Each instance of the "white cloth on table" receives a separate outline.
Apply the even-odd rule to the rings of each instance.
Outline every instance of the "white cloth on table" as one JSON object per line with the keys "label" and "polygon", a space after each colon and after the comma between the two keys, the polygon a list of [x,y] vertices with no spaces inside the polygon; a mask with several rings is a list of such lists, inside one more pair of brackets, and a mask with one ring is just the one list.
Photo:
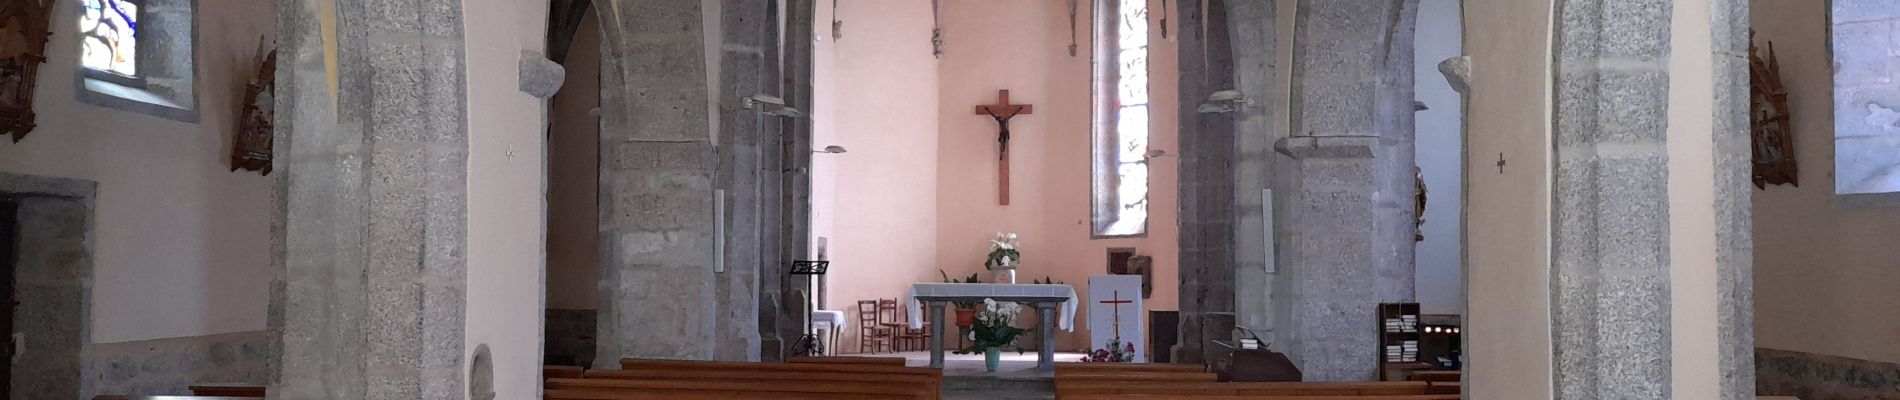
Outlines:
{"label": "white cloth on table", "polygon": [[917,299],[919,295],[930,297],[964,297],[979,301],[984,298],[1006,297],[1010,298],[1037,297],[1066,298],[1059,308],[1060,312],[1056,320],[1059,329],[1070,332],[1074,331],[1074,318],[1079,302],[1072,287],[1065,284],[982,284],[960,283],[917,283],[912,286],[907,295],[907,310],[912,330],[922,328],[925,316],[922,302]]}
{"label": "white cloth on table", "polygon": [[815,324],[820,323],[825,323],[834,329],[841,331],[848,329],[844,311],[828,310],[814,310],[811,316],[811,322]]}

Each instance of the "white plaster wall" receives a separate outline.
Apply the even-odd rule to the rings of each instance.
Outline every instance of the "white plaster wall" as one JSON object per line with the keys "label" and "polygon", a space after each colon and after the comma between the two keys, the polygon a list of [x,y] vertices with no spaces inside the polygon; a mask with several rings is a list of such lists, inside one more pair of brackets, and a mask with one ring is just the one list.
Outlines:
{"label": "white plaster wall", "polygon": [[[1552,0],[1472,0],[1465,6],[1465,47],[1472,65],[1468,150],[1471,156],[1465,165],[1470,174],[1467,181],[1468,217],[1469,270],[1466,275],[1467,303],[1465,339],[1467,355],[1466,394],[1472,399],[1519,399],[1550,398],[1552,389],[1550,288],[1551,102],[1551,36],[1553,8]],[[1495,164],[1500,153],[1509,161],[1503,174]]]}
{"label": "white plaster wall", "polygon": [[1668,176],[1670,335],[1671,398],[1690,399],[1712,399],[1721,397],[1721,372],[1717,320],[1718,315],[1716,213],[1714,131],[1714,55],[1710,25],[1713,0],[1676,0],[1673,4],[1669,68],[1669,95],[1667,136]]}
{"label": "white plaster wall", "polygon": [[521,49],[540,51],[545,47],[547,3],[510,0],[464,0],[469,135],[466,347],[469,361],[476,346],[486,343],[492,351],[497,399],[530,399],[539,397],[544,280],[545,175],[544,152],[545,102],[518,90],[518,63]]}
{"label": "white plaster wall", "polygon": [[1426,221],[1420,230],[1425,239],[1416,245],[1416,295],[1424,314],[1462,314],[1464,307],[1461,223],[1463,156],[1462,96],[1453,89],[1438,71],[1438,62],[1462,54],[1462,20],[1459,0],[1421,0],[1417,20],[1415,53],[1416,99],[1430,108],[1416,114],[1416,162],[1421,169],[1429,192],[1429,202],[1423,212]]}
{"label": "white plaster wall", "polygon": [[275,35],[274,2],[241,0],[200,0],[197,81],[201,123],[190,124],[75,102],[75,80],[79,45],[75,24],[79,1],[55,1],[53,33],[35,95],[39,127],[21,142],[0,141],[0,172],[98,181],[97,215],[92,243],[94,262],[91,317],[93,343],[107,343],[261,330],[265,328],[271,263],[270,217],[272,177],[230,170],[229,156],[245,84],[255,71],[253,60],[260,37]]}
{"label": "white plaster wall", "polygon": [[1783,83],[1787,86],[1802,186],[1782,185],[1754,191],[1756,346],[1887,362],[1900,362],[1900,315],[1892,311],[1900,304],[1900,245],[1900,207],[1863,207],[1840,204],[1833,194],[1834,144],[1832,85],[1828,48],[1827,1],[1754,0],[1751,9],[1757,45],[1765,47],[1771,41],[1780,59]]}

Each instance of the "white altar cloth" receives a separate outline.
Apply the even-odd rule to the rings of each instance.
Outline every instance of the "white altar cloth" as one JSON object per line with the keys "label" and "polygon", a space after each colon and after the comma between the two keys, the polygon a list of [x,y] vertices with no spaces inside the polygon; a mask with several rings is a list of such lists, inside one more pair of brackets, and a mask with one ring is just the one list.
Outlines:
{"label": "white altar cloth", "polygon": [[1060,330],[1074,332],[1074,318],[1079,302],[1073,287],[1065,284],[983,284],[961,283],[915,283],[906,296],[909,320],[911,329],[921,329],[925,320],[923,304],[918,297],[956,297],[980,300],[984,298],[994,298],[1000,301],[1020,301],[1024,298],[1066,298],[1061,304],[1059,315],[1056,319]]}

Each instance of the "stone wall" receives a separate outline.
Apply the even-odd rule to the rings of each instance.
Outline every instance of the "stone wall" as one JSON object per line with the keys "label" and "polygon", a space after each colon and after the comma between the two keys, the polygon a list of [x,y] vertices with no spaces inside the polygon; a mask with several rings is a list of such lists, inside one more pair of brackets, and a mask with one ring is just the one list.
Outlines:
{"label": "stone wall", "polygon": [[225,334],[91,345],[82,367],[84,384],[81,398],[90,398],[96,395],[176,395],[189,394],[188,385],[208,383],[266,384],[278,355],[272,345],[276,335],[268,330]]}
{"label": "stone wall", "polygon": [[95,184],[83,181],[0,174],[0,194],[10,198],[19,236],[0,239],[15,240],[14,289],[19,302],[14,309],[12,326],[22,347],[11,371],[9,399],[66,399],[82,393],[82,356],[91,340],[90,285],[93,275],[93,256],[90,246],[93,229]]}
{"label": "stone wall", "polygon": [[1801,399],[1818,400],[1890,399],[1900,397],[1900,364],[1879,362],[1809,353],[1762,348],[1756,348],[1754,353],[1756,393],[1763,396],[1795,396]]}

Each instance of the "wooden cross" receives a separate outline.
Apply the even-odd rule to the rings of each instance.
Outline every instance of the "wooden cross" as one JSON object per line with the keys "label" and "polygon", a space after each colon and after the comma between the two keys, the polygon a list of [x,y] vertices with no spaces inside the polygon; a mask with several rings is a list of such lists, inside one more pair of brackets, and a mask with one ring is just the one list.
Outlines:
{"label": "wooden cross", "polygon": [[975,106],[975,114],[991,117],[999,124],[998,142],[1000,147],[999,158],[999,205],[1009,205],[1009,159],[1008,154],[1010,135],[1009,123],[1012,118],[1019,115],[1033,114],[1033,105],[1021,104],[1009,104],[1009,90],[999,90],[998,97],[998,104]]}
{"label": "wooden cross", "polygon": [[1119,312],[1120,305],[1125,304],[1131,304],[1133,300],[1123,300],[1119,299],[1119,290],[1113,292],[1112,300],[1099,301],[1100,304],[1112,304],[1114,308],[1113,317],[1114,337],[1120,340],[1121,336],[1119,330],[1120,325]]}

